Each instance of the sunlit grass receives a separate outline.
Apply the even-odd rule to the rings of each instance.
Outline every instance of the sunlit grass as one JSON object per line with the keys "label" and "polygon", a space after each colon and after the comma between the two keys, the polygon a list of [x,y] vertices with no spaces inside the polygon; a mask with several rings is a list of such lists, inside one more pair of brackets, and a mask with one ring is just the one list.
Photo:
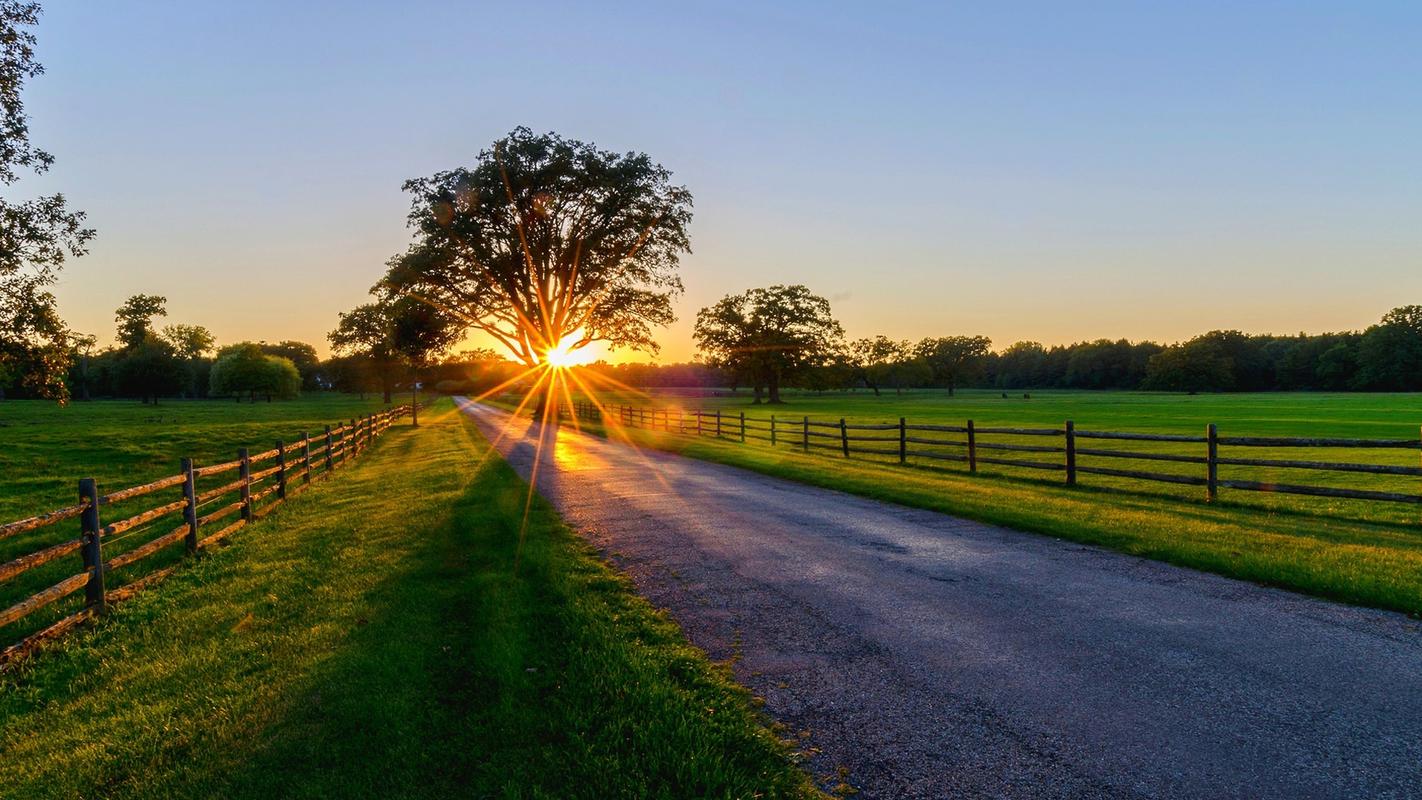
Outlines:
{"label": "sunlit grass", "polygon": [[235,538],[233,546],[203,558],[151,591],[123,604],[101,625],[74,635],[0,681],[0,787],[15,797],[793,797],[813,793],[786,750],[758,720],[745,693],[685,641],[672,623],[649,607],[536,497],[529,505],[526,486],[447,402],[421,418],[421,429],[394,428],[354,465]]}

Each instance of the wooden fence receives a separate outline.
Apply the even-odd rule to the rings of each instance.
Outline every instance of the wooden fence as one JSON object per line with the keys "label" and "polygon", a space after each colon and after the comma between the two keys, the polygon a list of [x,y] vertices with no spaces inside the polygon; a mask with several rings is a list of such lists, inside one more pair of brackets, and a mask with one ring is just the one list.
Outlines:
{"label": "wooden fence", "polygon": [[[1062,427],[1041,428],[976,426],[970,419],[964,425],[910,424],[902,417],[895,423],[866,424],[798,418],[752,418],[743,412],[620,405],[599,407],[585,400],[559,408],[560,415],[600,421],[610,412],[619,425],[742,442],[759,441],[774,447],[791,447],[807,452],[834,452],[845,458],[860,454],[905,464],[912,458],[963,464],[973,474],[983,464],[1063,473],[1065,484],[1076,485],[1081,474],[1204,487],[1205,498],[1214,502],[1222,488],[1239,490],[1416,504],[1422,504],[1422,491],[1396,491],[1219,478],[1219,466],[1225,466],[1422,477],[1422,458],[1413,458],[1413,465],[1248,457],[1251,448],[1281,449],[1413,450],[1422,454],[1422,439],[1377,439],[1220,436],[1216,424],[1207,425],[1203,436],[1083,430],[1066,420]],[[1118,466],[1123,460],[1196,465],[1174,473]],[[1166,452],[1124,449],[1122,443],[1167,443],[1197,452]],[[1240,448],[1237,455],[1221,455],[1228,448]]]}
{"label": "wooden fence", "polygon": [[[358,455],[396,421],[419,410],[408,404],[329,426],[314,439],[308,432],[293,442],[276,441],[274,448],[255,454],[242,447],[234,460],[203,466],[183,457],[179,473],[149,483],[102,493],[93,477],[78,480],[79,503],[0,526],[0,541],[78,518],[80,536],[27,553],[0,565],[0,586],[44,565],[78,552],[82,559],[82,569],[0,611],[0,629],[83,589],[83,608],[0,651],[1,665],[39,641],[50,638],[105,610],[106,606],[164,578],[178,566],[174,563],[136,579],[115,590],[105,589],[108,576],[180,543],[190,556],[219,542],[332,473]],[[109,523],[101,519],[109,508],[165,491],[174,489],[181,496]],[[121,540],[149,532],[153,521],[181,514],[182,523],[170,531],[106,558],[105,551]],[[204,487],[215,476],[219,485]]]}

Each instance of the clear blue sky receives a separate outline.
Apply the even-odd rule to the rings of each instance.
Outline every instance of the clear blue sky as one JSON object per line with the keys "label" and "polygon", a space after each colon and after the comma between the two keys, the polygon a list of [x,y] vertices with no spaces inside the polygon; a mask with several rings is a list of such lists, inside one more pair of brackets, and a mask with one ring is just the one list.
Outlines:
{"label": "clear blue sky", "polygon": [[403,179],[470,162],[477,151],[517,124],[653,155],[693,191],[697,205],[678,323],[663,335],[664,360],[689,358],[694,312],[728,292],[776,282],[802,282],[830,298],[851,336],[986,333],[999,347],[1022,338],[1054,343],[1105,336],[1173,340],[1216,327],[1282,332],[1363,327],[1394,305],[1422,302],[1422,3],[935,3],[785,4],[401,3],[106,3],[49,0],[38,34],[46,72],[26,93],[35,140],[59,158],[50,177],[19,183],[19,194],[59,187],[100,231],[92,254],[69,266],[59,293],[65,317],[78,329],[112,337],[112,309],[136,291],[168,295],[171,321],[206,323],[221,340],[297,338],[317,343],[405,245]]}

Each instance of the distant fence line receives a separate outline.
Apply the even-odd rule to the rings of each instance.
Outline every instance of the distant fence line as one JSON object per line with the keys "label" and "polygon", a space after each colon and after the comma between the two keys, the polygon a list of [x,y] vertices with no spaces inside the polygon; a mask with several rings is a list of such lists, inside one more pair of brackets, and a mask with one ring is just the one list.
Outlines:
{"label": "distant fence line", "polygon": [[[235,461],[200,466],[190,458],[182,458],[179,473],[148,483],[101,494],[94,478],[83,478],[78,481],[79,503],[0,526],[0,541],[78,517],[81,536],[31,552],[0,565],[0,585],[29,571],[78,551],[82,558],[82,570],[0,611],[0,629],[83,589],[85,596],[83,608],[0,651],[2,665],[37,642],[52,637],[105,610],[108,604],[125,598],[172,573],[177,564],[158,569],[115,590],[106,590],[106,576],[180,542],[190,556],[223,540],[237,530],[270,513],[280,503],[303,492],[315,480],[324,479],[358,455],[397,420],[417,414],[420,406],[406,404],[380,412],[356,417],[332,427],[328,424],[315,440],[308,432],[292,443],[277,441],[274,448],[251,455],[247,447],[239,449]],[[180,486],[181,498],[106,524],[101,522],[101,508]],[[104,547],[128,534],[143,533],[145,524],[180,512],[184,521],[173,530],[105,560]],[[236,479],[208,489],[200,489],[200,479],[237,472]],[[204,528],[235,515],[236,519],[210,534],[201,535]],[[235,495],[233,500],[203,514],[203,508]],[[262,462],[273,462],[268,468],[252,469]]]}
{"label": "distant fence line", "polygon": [[[912,457],[963,463],[971,474],[984,464],[1063,472],[1066,485],[1076,485],[1081,473],[1204,487],[1206,500],[1216,501],[1220,488],[1401,503],[1422,504],[1422,494],[1219,478],[1219,465],[1328,471],[1422,477],[1422,462],[1418,466],[1220,456],[1221,447],[1396,449],[1422,450],[1422,439],[1374,439],[1220,436],[1216,423],[1207,424],[1204,436],[1081,430],[1068,420],[1061,428],[983,427],[968,419],[965,425],[910,424],[901,416],[897,423],[865,424],[814,420],[807,416],[792,419],[747,417],[745,413],[624,405],[602,406],[583,400],[559,407],[559,415],[599,421],[611,412],[621,425],[745,443],[756,439],[772,447],[787,446],[807,452],[832,450],[847,458],[855,454],[894,457],[903,465]],[[1078,456],[1200,465],[1203,469],[1196,475],[1078,464]],[[1095,441],[1184,443],[1202,445],[1198,455],[1124,450],[1090,444]],[[1047,437],[1061,444],[1042,445],[983,440],[983,437]],[[1029,457],[1007,457],[1016,453],[1039,454]]]}

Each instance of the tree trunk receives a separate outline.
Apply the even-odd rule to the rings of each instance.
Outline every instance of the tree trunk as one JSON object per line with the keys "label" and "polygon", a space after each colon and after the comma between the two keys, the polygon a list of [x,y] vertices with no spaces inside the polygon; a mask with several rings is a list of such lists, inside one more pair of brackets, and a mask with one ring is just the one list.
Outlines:
{"label": "tree trunk", "polygon": [[780,404],[782,401],[780,397],[780,376],[777,374],[771,376],[768,387],[769,391],[769,403],[774,404]]}
{"label": "tree trunk", "polygon": [[763,396],[763,387],[757,384],[754,388],[754,395],[753,404],[761,404]]}

